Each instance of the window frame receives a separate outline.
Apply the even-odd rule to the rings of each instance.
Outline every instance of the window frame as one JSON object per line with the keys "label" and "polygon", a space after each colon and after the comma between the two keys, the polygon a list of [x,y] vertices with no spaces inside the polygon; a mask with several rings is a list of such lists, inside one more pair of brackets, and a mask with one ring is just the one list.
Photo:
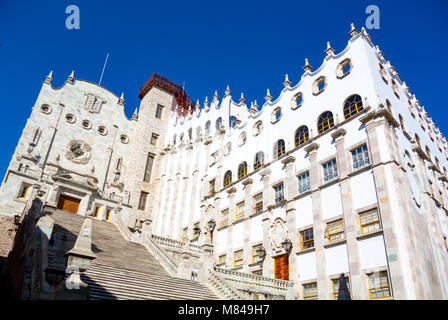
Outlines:
{"label": "window frame", "polygon": [[[146,207],[147,198],[149,194],[148,192],[142,191],[141,190],[140,197],[138,206],[138,210],[143,211],[145,211]],[[143,202],[143,204],[142,205],[142,200]],[[144,199],[144,202],[143,200]]]}
{"label": "window frame", "polygon": [[[360,212],[358,214],[360,229],[362,235],[367,234],[369,234],[377,231],[382,230],[382,226],[378,210],[378,207]],[[375,211],[376,213],[376,220],[371,221],[364,223],[363,224],[362,216],[373,212]],[[374,226],[374,230],[369,231],[365,232],[363,228],[369,227],[376,224],[379,226],[376,229]]]}
{"label": "window frame", "polygon": [[[332,112],[327,110],[320,114],[318,118],[317,125],[318,134],[322,134],[328,131],[332,128],[334,127],[334,116]],[[324,116],[324,115],[326,115],[325,119]]]}
{"label": "window frame", "polygon": [[[305,250],[309,249],[314,248],[314,231],[312,226],[311,228],[309,228],[299,231],[299,238],[300,250]],[[308,235],[304,233],[309,233],[311,230],[311,238],[309,238],[305,240],[303,239]]]}
{"label": "window frame", "polygon": [[[333,300],[337,300],[339,292],[340,279],[339,277],[337,278],[331,279],[331,283]],[[348,275],[346,277],[344,274],[344,278],[346,279],[347,286],[350,293],[351,295],[350,278]],[[335,288],[335,284],[337,281],[337,288]]]}
{"label": "window frame", "polygon": [[[345,240],[344,218],[338,218],[340,219],[333,220],[326,223],[325,235],[328,240],[328,244],[335,243]],[[334,237],[332,241],[332,237],[335,235],[340,235],[340,237],[335,238]],[[339,228],[335,228],[336,225],[339,225]]]}
{"label": "window frame", "polygon": [[[309,169],[297,175],[298,183],[298,193],[301,194],[302,194],[310,190],[311,190],[311,185]],[[307,176],[307,178],[303,178],[302,181],[306,179],[307,179],[307,182],[305,182],[306,186],[306,190],[302,189],[301,191],[301,189],[304,183],[301,181],[301,177],[306,176]]]}
{"label": "window frame", "polygon": [[[344,101],[343,108],[344,120],[350,119],[351,118],[355,115],[364,110],[364,107],[363,102],[361,96],[357,94],[354,94],[350,96]],[[355,106],[353,110],[352,108],[353,104]],[[348,101],[352,99],[354,100],[352,101]]]}
{"label": "window frame", "polygon": [[[238,221],[245,217],[245,200],[238,202],[235,207],[235,221]],[[242,207],[242,213],[241,210],[241,205]]]}
{"label": "window frame", "polygon": [[[253,201],[253,214],[259,213],[263,211],[263,193],[261,192],[257,194],[256,194],[252,197]],[[262,198],[258,201],[257,202],[257,197],[259,196]]]}
{"label": "window frame", "polygon": [[[338,179],[339,177],[338,167],[336,158],[333,158],[329,160],[324,162],[321,164],[323,172],[323,182],[324,184],[329,183]],[[334,167],[333,164],[331,169],[334,171],[332,174],[327,173],[329,168],[328,165],[334,163]]]}
{"label": "window frame", "polygon": [[[294,138],[294,143],[295,147],[297,147],[305,143],[309,140],[309,130],[307,126],[306,125],[302,125],[295,131]],[[303,129],[303,130],[300,129],[304,128]]]}
{"label": "window frame", "polygon": [[[366,274],[368,287],[369,293],[369,299],[371,300],[384,299],[391,298],[392,296],[390,285],[389,272],[386,270],[381,270],[379,271],[373,272]],[[385,279],[387,280],[387,285],[381,285],[381,278],[380,280],[380,284],[379,286],[371,287],[371,285],[370,276],[379,275],[383,274],[384,272],[386,275]],[[372,297],[372,290],[383,290],[384,288],[388,288],[389,294],[388,296],[376,297]]]}
{"label": "window frame", "polygon": [[163,110],[165,107],[159,104],[158,104],[156,108],[156,112],[155,116],[156,118],[161,120],[162,118]]}
{"label": "window frame", "polygon": [[[283,181],[278,183],[274,185],[273,184],[274,194],[274,204],[277,204],[284,200],[285,200],[285,187]],[[281,195],[279,198],[278,193],[281,191]],[[277,190],[281,185],[281,190]]]}
{"label": "window frame", "polygon": [[[318,298],[318,290],[317,281],[315,281],[313,282],[303,283],[302,286],[302,296],[303,300],[317,300]],[[310,290],[311,289],[311,290],[313,294],[311,294],[305,295],[306,291],[306,290]],[[305,287],[308,286],[312,286],[312,288],[308,288]],[[314,292],[315,290],[315,294]]]}
{"label": "window frame", "polygon": [[[238,249],[240,250],[236,250],[233,252],[234,262],[234,268],[239,268],[243,267],[244,261],[243,263],[244,257],[244,249]],[[237,258],[237,254],[238,254],[241,253],[241,258]]]}
{"label": "window frame", "polygon": [[[357,171],[369,166],[372,164],[369,149],[367,143],[363,143],[361,144],[356,146],[350,149],[351,158],[352,162],[352,169],[353,171]],[[361,160],[357,159],[361,153],[363,159]],[[359,165],[356,168],[355,165]],[[358,151],[361,150],[360,152]]]}

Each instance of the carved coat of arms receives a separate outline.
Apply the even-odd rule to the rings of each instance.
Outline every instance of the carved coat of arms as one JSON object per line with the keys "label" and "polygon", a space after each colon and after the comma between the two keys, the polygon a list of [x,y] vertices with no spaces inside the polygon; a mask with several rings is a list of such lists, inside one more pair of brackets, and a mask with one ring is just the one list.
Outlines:
{"label": "carved coat of arms", "polygon": [[85,107],[89,112],[94,113],[99,113],[102,105],[103,104],[106,102],[105,100],[99,97],[89,93],[90,94],[85,94],[87,97],[85,104]]}
{"label": "carved coat of arms", "polygon": [[80,164],[85,164],[90,160],[91,156],[91,148],[88,144],[81,140],[73,140],[71,141],[70,141],[66,148],[65,157],[69,160],[75,163]]}

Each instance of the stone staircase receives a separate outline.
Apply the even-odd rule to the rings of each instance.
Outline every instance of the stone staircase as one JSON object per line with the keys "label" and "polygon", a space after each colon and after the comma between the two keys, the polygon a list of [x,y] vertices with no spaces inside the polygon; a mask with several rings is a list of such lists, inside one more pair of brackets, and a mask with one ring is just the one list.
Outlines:
{"label": "stone staircase", "polygon": [[[182,279],[170,276],[151,253],[142,245],[126,241],[122,236],[116,226],[108,222],[92,219],[92,251],[96,254],[96,258],[89,269],[81,276],[82,281],[88,284],[90,299],[125,300],[149,299],[158,300],[172,300],[189,299],[193,300],[212,299],[219,299],[206,286],[196,281]],[[72,248],[79,233],[85,217],[58,210],[50,216],[54,221],[54,231],[56,238],[53,252],[49,249],[49,263],[52,259],[51,255],[61,255]]]}

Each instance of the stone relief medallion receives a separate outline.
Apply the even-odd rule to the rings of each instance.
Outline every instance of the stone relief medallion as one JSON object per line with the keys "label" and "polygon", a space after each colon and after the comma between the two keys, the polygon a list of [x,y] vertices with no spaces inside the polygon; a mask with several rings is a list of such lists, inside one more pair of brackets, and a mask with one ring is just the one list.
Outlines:
{"label": "stone relief medallion", "polygon": [[281,218],[277,218],[273,223],[270,228],[269,233],[269,240],[272,248],[277,249],[281,249],[282,247],[282,242],[285,241],[285,240],[287,236],[287,232],[283,221]]}
{"label": "stone relief medallion", "polygon": [[103,104],[106,102],[105,100],[99,97],[89,93],[90,94],[84,94],[87,96],[85,104],[85,109],[92,113],[99,113],[102,105]]}
{"label": "stone relief medallion", "polygon": [[65,157],[69,160],[77,164],[87,164],[91,157],[91,148],[88,144],[81,140],[73,140],[71,141],[70,141],[66,148]]}

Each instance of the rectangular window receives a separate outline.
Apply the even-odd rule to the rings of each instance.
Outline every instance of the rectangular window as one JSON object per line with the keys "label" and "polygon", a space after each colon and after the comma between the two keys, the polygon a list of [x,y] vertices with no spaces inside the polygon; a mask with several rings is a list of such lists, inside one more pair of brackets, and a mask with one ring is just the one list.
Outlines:
{"label": "rectangular window", "polygon": [[187,241],[188,237],[188,227],[184,227],[186,228],[183,228],[182,233],[182,240],[180,241],[184,242]]}
{"label": "rectangular window", "polygon": [[353,165],[354,170],[360,169],[370,164],[370,161],[368,152],[366,144],[365,144],[361,146],[350,152],[352,153]]}
{"label": "rectangular window", "polygon": [[226,263],[226,254],[222,254],[224,255],[220,255],[218,258],[218,265],[225,265]]}
{"label": "rectangular window", "polygon": [[106,221],[109,221],[111,212],[111,209],[109,208],[107,208],[106,213]]}
{"label": "rectangular window", "polygon": [[261,261],[261,259],[258,255],[257,250],[261,248],[262,246],[262,244],[259,244],[252,246],[252,263],[256,263],[260,261]]}
{"label": "rectangular window", "polygon": [[234,252],[234,267],[241,267],[243,264],[243,250],[239,250]]}
{"label": "rectangular window", "polygon": [[311,282],[313,283],[303,284],[303,299],[306,300],[317,300],[318,297],[317,282]]}
{"label": "rectangular window", "polygon": [[376,231],[377,230],[381,229],[378,213],[377,209],[374,209],[369,211],[361,213],[359,215],[361,229],[361,233],[364,234]]}
{"label": "rectangular window", "polygon": [[156,118],[161,119],[162,117],[163,106],[159,105],[157,106],[156,115],[155,114]]}
{"label": "rectangular window", "polygon": [[336,159],[333,159],[327,162],[322,165],[323,167],[324,179],[324,183],[329,182],[333,180],[338,178],[338,173],[337,168]]}
{"label": "rectangular window", "polygon": [[145,170],[144,177],[143,181],[145,182],[149,182],[150,180],[152,168],[154,160],[154,155],[152,154],[148,154],[147,159]]}
{"label": "rectangular window", "polygon": [[222,227],[227,225],[228,221],[228,215],[229,211],[230,210],[226,209],[221,212],[221,221],[220,226]]}
{"label": "rectangular window", "polygon": [[284,200],[284,190],[283,183],[280,184],[274,187],[275,194],[275,198],[274,199],[275,203],[277,203],[283,200]]}
{"label": "rectangular window", "polygon": [[215,192],[215,179],[214,179],[210,181],[209,184],[209,193],[210,195]]}
{"label": "rectangular window", "polygon": [[[338,299],[339,287],[339,282],[340,284],[339,278],[335,279],[332,279],[332,288],[333,300],[337,300]],[[351,292],[350,288],[349,277],[344,277],[346,281],[349,292]]]}
{"label": "rectangular window", "polygon": [[375,272],[371,274],[367,275],[368,276],[369,288],[369,298],[372,299],[379,299],[391,297],[390,287],[389,282],[387,271],[382,271],[380,272]]}
{"label": "rectangular window", "polygon": [[152,143],[150,144],[156,146],[157,144],[158,139],[158,135],[153,133],[151,137],[150,143]]}
{"label": "rectangular window", "polygon": [[314,247],[314,241],[313,228],[311,228],[300,232],[300,250],[303,250]]}
{"label": "rectangular window", "polygon": [[[260,269],[252,271],[253,276],[254,275],[257,275],[262,276],[263,274],[262,269]],[[254,300],[256,300],[258,299],[258,296],[259,295],[255,296],[255,293],[254,295]],[[257,299],[255,299],[256,296],[257,297]]]}
{"label": "rectangular window", "polygon": [[193,239],[191,240],[197,240],[199,236],[200,231],[198,230],[200,230],[199,226],[200,228],[200,223],[198,222],[194,224],[193,233]]}
{"label": "rectangular window", "polygon": [[100,207],[95,207],[94,216],[94,217],[98,217],[98,215]]}
{"label": "rectangular window", "polygon": [[20,191],[18,198],[23,199],[25,199],[27,195],[29,189],[29,185],[23,185]]}
{"label": "rectangular window", "polygon": [[139,203],[138,209],[141,210],[145,210],[146,204],[146,202],[148,194],[147,192],[143,192],[142,190],[140,198]]}
{"label": "rectangular window", "polygon": [[299,194],[303,193],[309,190],[310,190],[310,176],[308,171],[298,176],[298,188]]}
{"label": "rectangular window", "polygon": [[261,192],[253,197],[253,205],[254,203],[253,209],[253,214],[261,212],[263,209],[263,195]]}
{"label": "rectangular window", "polygon": [[343,218],[339,220],[328,223],[327,222],[326,232],[325,230],[329,243],[331,243],[336,242],[344,239]]}
{"label": "rectangular window", "polygon": [[236,219],[237,221],[243,218],[245,213],[244,210],[245,204],[244,200],[236,205]]}

